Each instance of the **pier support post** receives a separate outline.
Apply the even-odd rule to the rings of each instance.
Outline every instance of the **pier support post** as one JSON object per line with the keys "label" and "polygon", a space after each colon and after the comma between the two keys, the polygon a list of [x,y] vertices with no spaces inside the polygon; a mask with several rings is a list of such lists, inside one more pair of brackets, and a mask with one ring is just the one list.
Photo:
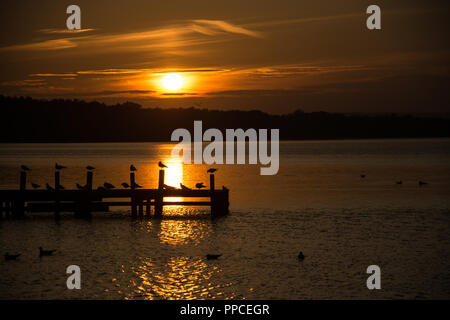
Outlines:
{"label": "pier support post", "polygon": [[3,217],[4,207],[4,202],[2,201],[0,201],[0,219],[4,218]]}
{"label": "pier support post", "polygon": [[215,179],[214,174],[210,174],[210,188],[211,192],[213,192],[215,188]]}
{"label": "pier support post", "polygon": [[26,190],[26,185],[27,175],[26,171],[21,171],[20,178],[20,191],[22,191]]}
{"label": "pier support post", "polygon": [[163,197],[165,178],[165,171],[160,169],[159,174],[158,193],[155,200],[155,217],[159,219],[162,215],[163,209]]}
{"label": "pier support post", "polygon": [[225,188],[222,190],[217,190],[211,193],[211,216],[213,217],[217,217],[227,215],[229,212],[229,190]]}
{"label": "pier support post", "polygon": [[150,207],[151,201],[152,200],[148,199],[146,201],[146,216],[149,217],[150,217],[151,213],[151,209]]}
{"label": "pier support post", "polygon": [[[24,215],[25,207],[24,209],[25,204],[21,194],[17,200],[13,202],[13,214],[15,218],[22,218]],[[27,174],[26,171],[21,171],[20,176],[20,191],[25,191],[26,189]]]}
{"label": "pier support post", "polygon": [[137,205],[136,200],[134,195],[135,187],[135,174],[134,172],[130,172],[130,186],[132,195],[131,196],[131,209],[132,217],[135,218],[137,217]]}
{"label": "pier support post", "polygon": [[92,191],[90,190],[92,190],[93,182],[93,173],[92,171],[88,171],[87,173],[86,180],[86,187],[85,185],[86,190]]}
{"label": "pier support post", "polygon": [[55,171],[55,218],[59,218],[60,210],[60,203],[58,195],[58,192],[60,188],[60,171]]}

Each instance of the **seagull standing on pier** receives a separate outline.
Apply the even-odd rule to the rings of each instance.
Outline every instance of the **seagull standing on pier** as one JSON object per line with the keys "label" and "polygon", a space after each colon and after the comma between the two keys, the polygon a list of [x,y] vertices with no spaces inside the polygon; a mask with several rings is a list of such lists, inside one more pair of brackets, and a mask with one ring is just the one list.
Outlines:
{"label": "seagull standing on pier", "polygon": [[181,183],[180,182],[180,186],[182,190],[193,190],[187,187]]}
{"label": "seagull standing on pier", "polygon": [[419,186],[427,185],[429,183],[426,182],[420,181],[418,182]]}
{"label": "seagull standing on pier", "polygon": [[67,168],[67,167],[60,165],[57,163],[55,165],[55,169],[57,170],[61,170]]}
{"label": "seagull standing on pier", "polygon": [[77,183],[76,186],[79,190],[84,190],[86,187],[85,186],[81,186],[81,185]]}
{"label": "seagull standing on pier", "polygon": [[131,165],[130,166],[130,171],[137,171],[137,170],[133,164]]}
{"label": "seagull standing on pier", "polygon": [[200,189],[205,188],[207,187],[202,183],[197,183],[196,186],[196,188]]}
{"label": "seagull standing on pier", "polygon": [[57,185],[56,188],[56,190],[64,190],[65,189],[64,186],[60,185]]}
{"label": "seagull standing on pier", "polygon": [[212,168],[211,168],[207,170],[207,173],[211,173],[211,174],[216,172],[218,169]]}
{"label": "seagull standing on pier", "polygon": [[93,167],[89,165],[85,168],[90,171],[95,170],[95,167]]}
{"label": "seagull standing on pier", "polygon": [[130,188],[130,184],[129,186],[128,184],[124,182],[125,183],[123,183],[120,185],[126,189]]}
{"label": "seagull standing on pier", "polygon": [[103,186],[107,189],[109,190],[110,189],[114,189],[115,187],[115,186],[107,182],[105,182]]}
{"label": "seagull standing on pier", "polygon": [[46,185],[46,189],[50,191],[52,191],[56,190],[47,183]]}
{"label": "seagull standing on pier", "polygon": [[158,166],[161,168],[169,168],[167,166],[160,161],[159,160]]}
{"label": "seagull standing on pier", "polygon": [[396,183],[397,185],[401,185],[404,183],[401,181],[397,181]]}
{"label": "seagull standing on pier", "polygon": [[21,165],[21,169],[24,171],[30,171],[30,170],[27,166],[23,165]]}
{"label": "seagull standing on pier", "polygon": [[33,189],[37,189],[40,188],[40,185],[33,183],[31,183],[31,185]]}
{"label": "seagull standing on pier", "polygon": [[136,183],[135,183],[131,186],[136,189],[140,188],[144,188],[142,186]]}

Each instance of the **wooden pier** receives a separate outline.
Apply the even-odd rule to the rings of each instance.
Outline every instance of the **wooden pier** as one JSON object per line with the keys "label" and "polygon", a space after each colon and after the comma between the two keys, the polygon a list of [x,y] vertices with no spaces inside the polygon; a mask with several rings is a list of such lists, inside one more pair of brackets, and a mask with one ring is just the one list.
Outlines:
{"label": "wooden pier", "polygon": [[[0,217],[23,218],[26,212],[53,212],[57,218],[61,212],[72,212],[78,217],[89,217],[92,212],[107,212],[112,206],[127,206],[131,208],[131,217],[144,217],[144,208],[146,217],[162,218],[164,206],[210,206],[212,217],[227,215],[229,211],[229,192],[228,188],[215,189],[215,179],[214,174],[210,174],[210,188],[202,190],[179,189],[166,186],[164,182],[165,170],[159,170],[159,178],[158,189],[137,189],[135,181],[135,172],[130,172],[130,189],[109,189],[103,188],[93,189],[93,171],[87,171],[86,184],[82,190],[64,190],[60,188],[60,171],[55,171],[55,190],[30,190],[26,188],[27,182],[27,171],[21,171],[19,190],[0,190]],[[184,201],[172,202],[163,200],[169,197],[196,198],[206,198],[206,201]],[[153,215],[151,210],[153,206]]]}

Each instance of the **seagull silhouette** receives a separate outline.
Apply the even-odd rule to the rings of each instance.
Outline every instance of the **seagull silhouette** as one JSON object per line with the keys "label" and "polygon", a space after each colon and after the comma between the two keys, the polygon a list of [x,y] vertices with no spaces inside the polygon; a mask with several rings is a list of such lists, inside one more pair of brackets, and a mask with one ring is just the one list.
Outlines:
{"label": "seagull silhouette", "polygon": [[105,182],[103,186],[107,189],[114,189],[115,187],[115,186],[107,182]]}
{"label": "seagull silhouette", "polygon": [[202,183],[197,183],[196,186],[196,188],[200,189],[205,188],[207,187]]}
{"label": "seagull silhouette", "polygon": [[144,188],[142,186],[136,183],[135,183],[131,186],[134,186],[132,187],[136,189],[139,188]]}
{"label": "seagull silhouette", "polygon": [[300,251],[300,253],[298,254],[298,258],[301,262],[302,261],[305,259],[304,253],[303,255],[303,252]]}
{"label": "seagull silhouette", "polygon": [[99,190],[104,191],[107,189],[102,186],[100,186],[96,189]]}
{"label": "seagull silhouette", "polygon": [[36,189],[40,188],[40,185],[33,183],[31,183],[32,188]]}
{"label": "seagull silhouette", "polygon": [[53,254],[56,250],[43,250],[42,247],[39,247],[40,253],[39,255],[40,257],[45,256],[49,256]]}
{"label": "seagull silhouette", "polygon": [[211,168],[207,170],[207,173],[214,173],[219,169]]}
{"label": "seagull silhouette", "polygon": [[137,171],[137,170],[133,164],[131,165],[130,166],[130,171]]}
{"label": "seagull silhouette", "polygon": [[59,184],[59,185],[56,186],[56,190],[64,190],[65,189],[64,186],[63,186]]}
{"label": "seagull silhouette", "polygon": [[216,260],[221,256],[223,255],[221,254],[207,254],[206,257],[207,260]]}
{"label": "seagull silhouette", "polygon": [[4,254],[5,261],[8,261],[15,260],[22,254],[9,254],[8,252]]}
{"label": "seagull silhouette", "polygon": [[124,182],[125,183],[121,183],[121,186],[125,188],[125,189],[130,188],[130,184],[129,186],[128,184]]}
{"label": "seagull silhouette", "polygon": [[401,181],[397,181],[396,183],[397,185],[401,185],[404,183]]}
{"label": "seagull silhouette", "polygon": [[426,182],[420,181],[418,182],[419,186],[427,185],[429,183]]}
{"label": "seagull silhouette", "polygon": [[87,187],[85,186],[81,186],[81,185],[77,183],[76,185],[77,189],[82,190],[83,190]]}
{"label": "seagull silhouette", "polygon": [[95,170],[95,167],[93,167],[89,165],[89,166],[86,167],[87,170]]}
{"label": "seagull silhouette", "polygon": [[160,161],[159,160],[158,166],[161,168],[169,168],[167,166]]}
{"label": "seagull silhouette", "polygon": [[67,167],[60,165],[57,163],[55,165],[55,169],[57,170],[61,170],[67,168]]}
{"label": "seagull silhouette", "polygon": [[30,170],[27,166],[23,165],[21,165],[21,169],[24,171],[30,171]]}
{"label": "seagull silhouette", "polygon": [[365,178],[367,176],[365,174],[361,174],[360,176],[361,178]]}
{"label": "seagull silhouette", "polygon": [[53,191],[56,190],[47,183],[46,184],[46,189],[50,191]]}
{"label": "seagull silhouette", "polygon": [[169,190],[177,190],[177,188],[166,184],[164,184],[163,187],[164,189]]}
{"label": "seagull silhouette", "polygon": [[181,183],[180,182],[180,186],[182,190],[192,190],[192,189],[187,187]]}

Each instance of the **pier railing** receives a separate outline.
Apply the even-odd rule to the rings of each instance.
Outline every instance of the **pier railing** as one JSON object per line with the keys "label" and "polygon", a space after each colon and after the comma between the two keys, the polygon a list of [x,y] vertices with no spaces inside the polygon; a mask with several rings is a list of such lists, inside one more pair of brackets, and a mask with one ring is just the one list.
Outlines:
{"label": "pier railing", "polygon": [[[60,185],[60,171],[55,171],[55,190],[33,190],[27,189],[27,171],[21,171],[19,190],[0,190],[0,217],[9,216],[16,218],[24,217],[26,212],[54,212],[57,217],[62,212],[73,212],[76,216],[83,217],[90,216],[92,212],[107,212],[114,206],[130,206],[132,217],[144,216],[144,210],[147,217],[162,218],[164,206],[211,206],[211,216],[220,216],[228,214],[229,208],[229,192],[228,188],[215,189],[215,179],[214,174],[210,174],[210,189],[199,190],[189,189],[179,189],[166,186],[164,182],[165,170],[159,170],[158,189],[138,189],[135,180],[135,172],[130,172],[130,188],[126,189],[93,189],[93,171],[88,171],[86,177],[86,184],[82,190],[61,190]],[[172,202],[163,200],[169,197],[194,198],[206,198],[207,201],[180,201]],[[114,199],[126,199],[126,201],[114,201]]]}

